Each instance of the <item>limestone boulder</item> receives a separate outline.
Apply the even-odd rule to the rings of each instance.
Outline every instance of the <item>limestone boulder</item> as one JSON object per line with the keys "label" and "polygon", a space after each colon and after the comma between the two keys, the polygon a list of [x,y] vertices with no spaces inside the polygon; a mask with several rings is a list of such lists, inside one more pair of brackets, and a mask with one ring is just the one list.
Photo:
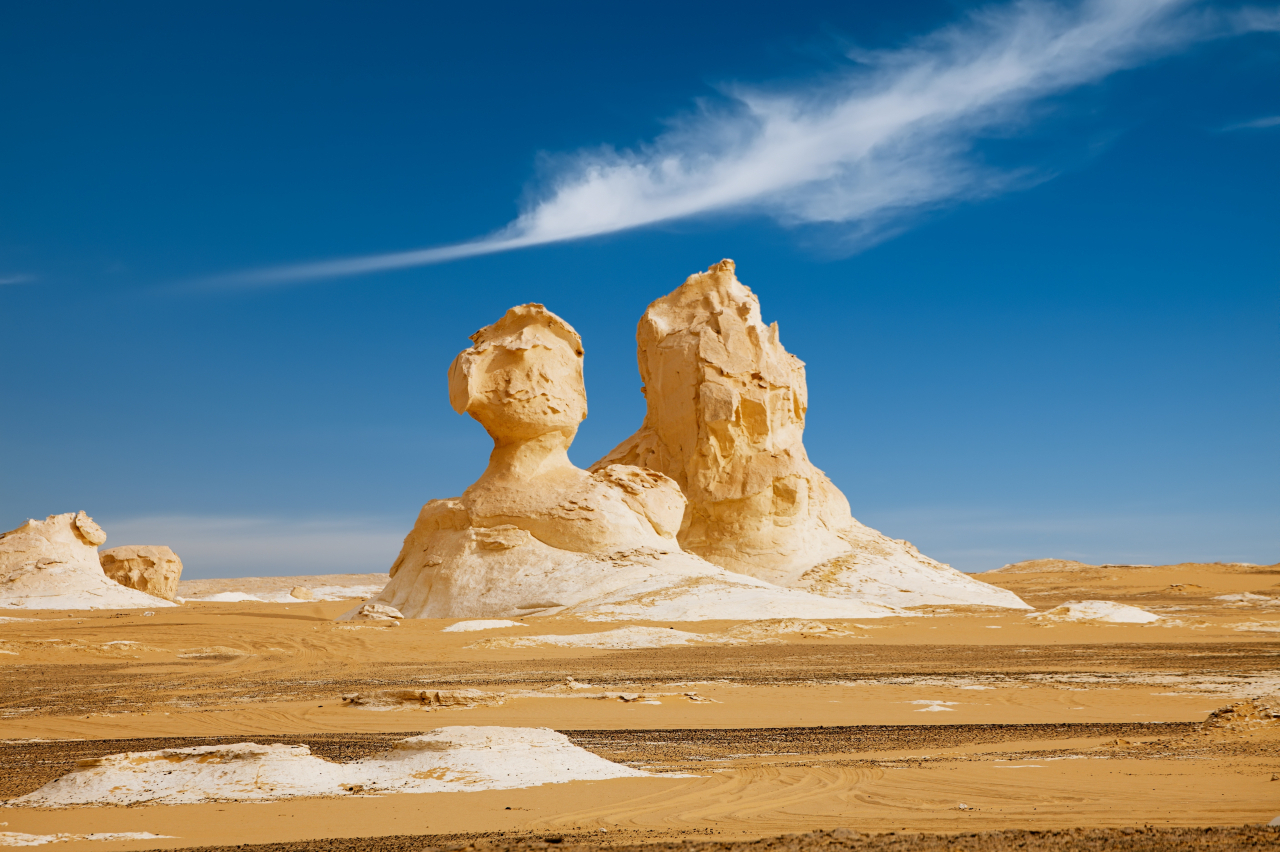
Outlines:
{"label": "limestone boulder", "polygon": [[120,546],[100,552],[99,557],[103,571],[109,577],[124,586],[171,601],[175,600],[183,566],[177,555],[168,546],[142,545]]}
{"label": "limestone boulder", "polygon": [[854,520],[846,497],[808,458],[802,439],[809,403],[803,362],[783,348],[777,324],[765,325],[757,296],[736,278],[734,262],[725,259],[649,305],[637,330],[638,360],[647,406],[644,422],[636,432],[591,468],[598,472],[620,464],[658,471],[676,482],[688,502],[676,536],[681,548],[727,570],[827,596],[872,599],[898,606],[962,604],[1028,608],[1014,593],[995,589],[920,553],[908,542],[892,539]]}
{"label": "limestone boulder", "polygon": [[449,370],[449,397],[456,411],[470,415],[484,427],[495,443],[485,472],[460,497],[428,501],[391,569],[391,580],[378,597],[342,617],[357,618],[371,606],[390,606],[410,618],[491,618],[569,613],[588,618],[704,619],[778,617],[869,617],[893,613],[889,607],[826,599],[727,571],[681,549],[676,538],[686,506],[678,483],[658,471],[614,463],[590,472],[575,467],[566,453],[587,410],[581,339],[566,322],[537,303],[512,308],[497,322],[476,333]]}
{"label": "limestone boulder", "polygon": [[19,528],[0,535],[0,607],[31,609],[128,609],[173,606],[173,602],[121,585],[107,576],[99,561],[98,546],[106,541],[106,533],[84,512],[48,516],[44,521],[30,520]]}

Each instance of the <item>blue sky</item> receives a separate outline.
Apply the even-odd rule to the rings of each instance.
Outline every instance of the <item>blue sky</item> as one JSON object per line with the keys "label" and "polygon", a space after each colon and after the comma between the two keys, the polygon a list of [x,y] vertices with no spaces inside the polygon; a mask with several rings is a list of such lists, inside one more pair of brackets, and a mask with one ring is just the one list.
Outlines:
{"label": "blue sky", "polygon": [[490,443],[478,425],[448,408],[444,371],[468,335],[515,303],[541,301],[584,336],[590,412],[571,454],[585,467],[630,433],[644,414],[634,353],[634,326],[646,304],[722,257],[731,257],[809,373],[808,453],[848,496],[857,518],[967,571],[1043,556],[1110,562],[1280,561],[1280,14],[1276,7],[1109,0],[1087,4],[829,3],[462,6],[382,3],[11,3],[0,34],[0,358],[7,387],[0,409],[0,528],[55,512],[88,510],[116,543],[171,543],[190,576],[386,570],[423,501],[457,494],[482,471]]}

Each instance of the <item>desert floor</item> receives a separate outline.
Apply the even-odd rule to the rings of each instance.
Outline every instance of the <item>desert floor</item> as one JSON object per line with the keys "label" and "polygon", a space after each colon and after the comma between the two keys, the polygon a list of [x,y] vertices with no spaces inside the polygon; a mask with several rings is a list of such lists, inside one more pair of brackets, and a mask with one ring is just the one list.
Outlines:
{"label": "desert floor", "polygon": [[[519,646],[512,638],[607,631],[626,625],[528,617],[519,628],[442,633],[453,621],[415,620],[392,626],[332,621],[356,602],[206,603],[142,612],[6,612],[0,622],[0,800],[29,793],[97,755],[212,743],[299,743],[334,761],[376,755],[397,739],[445,725],[548,727],[604,758],[653,773],[647,777],[456,793],[361,795],[276,801],[62,808],[0,807],[0,831],[37,835],[146,832],[166,837],[125,841],[65,840],[55,848],[72,851],[282,844],[278,850],[523,848],[680,843],[683,850],[795,834],[741,848],[1066,849],[1280,848],[1280,829],[1259,828],[1280,815],[1280,727],[1202,725],[1211,712],[1240,700],[1280,695],[1280,566],[1069,567],[989,576],[1043,610],[1068,600],[1099,598],[1141,606],[1163,617],[1152,624],[1061,623],[1030,620],[1023,612],[929,609],[906,617],[825,624],[839,631],[788,633],[724,622],[641,625],[700,634],[693,644],[632,650]],[[435,709],[394,698],[398,691],[472,689],[469,706]]]}

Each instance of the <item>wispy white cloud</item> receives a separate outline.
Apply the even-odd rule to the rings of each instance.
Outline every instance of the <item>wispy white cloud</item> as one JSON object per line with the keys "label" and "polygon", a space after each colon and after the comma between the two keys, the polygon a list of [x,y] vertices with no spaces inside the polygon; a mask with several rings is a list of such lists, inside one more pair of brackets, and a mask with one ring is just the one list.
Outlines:
{"label": "wispy white cloud", "polygon": [[1087,0],[1075,5],[1022,0],[976,11],[963,20],[896,49],[852,52],[844,71],[798,87],[728,86],[719,100],[673,122],[669,130],[650,143],[632,150],[598,149],[550,159],[549,178],[518,218],[500,231],[471,242],[421,250],[278,267],[223,277],[218,284],[258,285],[337,277],[434,263],[617,232],[690,217],[731,213],[763,214],[786,225],[835,224],[853,241],[869,243],[906,225],[922,212],[996,194],[1027,183],[1034,171],[1001,171],[984,165],[974,152],[980,140],[1025,125],[1044,101],[1207,38],[1272,28],[1277,13],[1270,9],[1214,13],[1185,0]]}
{"label": "wispy white cloud", "polygon": [[1231,19],[1231,26],[1237,32],[1280,32],[1280,7],[1270,7],[1266,8],[1254,7],[1245,7],[1234,12]]}
{"label": "wispy white cloud", "polygon": [[35,280],[35,276],[27,274],[15,274],[11,275],[0,275],[0,286],[14,284],[27,283]]}
{"label": "wispy white cloud", "polygon": [[1260,118],[1254,120],[1228,125],[1221,128],[1222,132],[1250,129],[1263,129],[1278,126],[1280,126],[1280,115]]}

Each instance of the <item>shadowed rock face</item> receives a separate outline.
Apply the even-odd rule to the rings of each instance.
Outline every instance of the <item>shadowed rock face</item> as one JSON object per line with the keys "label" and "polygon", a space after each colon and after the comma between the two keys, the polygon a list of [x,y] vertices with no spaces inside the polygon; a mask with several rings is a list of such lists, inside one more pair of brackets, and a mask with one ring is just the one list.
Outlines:
{"label": "shadowed rock face", "polygon": [[648,407],[640,429],[592,467],[597,470],[624,463],[661,472],[678,483],[688,501],[677,538],[684,549],[731,571],[833,597],[872,598],[902,606],[960,604],[1026,607],[1014,594],[999,592],[919,553],[910,543],[890,538],[855,521],[846,498],[808,458],[802,441],[808,402],[804,363],[783,348],[777,324],[764,325],[757,297],[736,278],[734,262],[725,260],[690,278],[673,292],[649,305],[637,330],[639,366]]}
{"label": "shadowed rock face", "polygon": [[539,304],[514,307],[497,322],[472,336],[473,345],[456,358],[449,371],[449,396],[454,409],[474,417],[492,437],[494,445],[485,473],[461,497],[427,502],[391,571],[391,582],[371,604],[393,607],[407,617],[496,617],[568,612],[598,617],[643,617],[682,619],[767,617],[771,615],[865,617],[888,609],[827,600],[730,573],[680,549],[675,537],[686,507],[679,485],[658,471],[618,464],[604,465],[590,473],[573,466],[566,452],[586,411],[581,341],[570,326]]}
{"label": "shadowed rock face", "polygon": [[123,586],[172,601],[175,600],[182,570],[182,562],[168,546],[131,545],[118,547],[103,551],[99,555],[101,566],[106,575]]}

